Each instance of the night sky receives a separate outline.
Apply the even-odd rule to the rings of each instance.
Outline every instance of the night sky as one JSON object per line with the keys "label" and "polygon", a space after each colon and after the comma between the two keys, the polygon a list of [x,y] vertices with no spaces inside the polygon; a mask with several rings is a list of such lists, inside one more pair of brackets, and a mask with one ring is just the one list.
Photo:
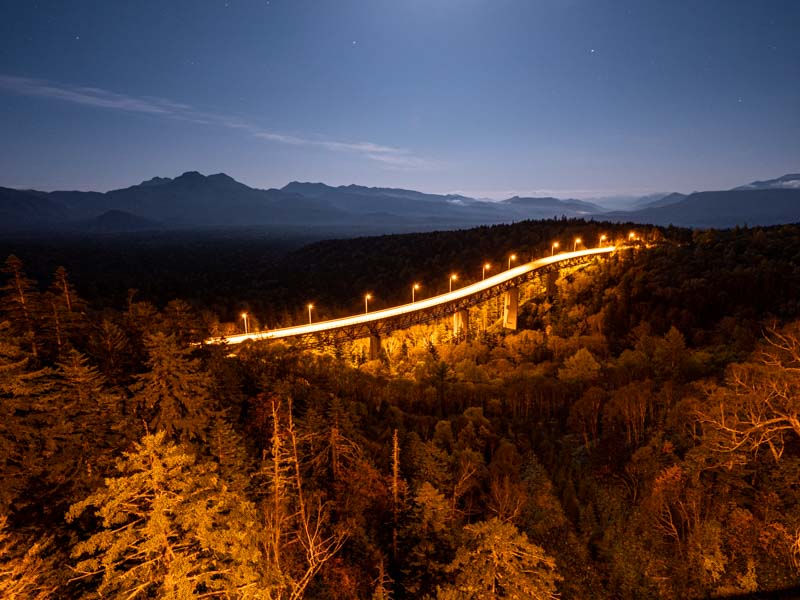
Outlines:
{"label": "night sky", "polygon": [[800,170],[800,2],[763,0],[156,0],[51,1],[3,0],[0,22],[0,185],[19,188],[105,190],[131,185],[154,176],[176,176],[185,171],[224,172],[253,187],[280,187],[293,180],[400,187],[485,197],[538,194],[579,197],[727,188]]}

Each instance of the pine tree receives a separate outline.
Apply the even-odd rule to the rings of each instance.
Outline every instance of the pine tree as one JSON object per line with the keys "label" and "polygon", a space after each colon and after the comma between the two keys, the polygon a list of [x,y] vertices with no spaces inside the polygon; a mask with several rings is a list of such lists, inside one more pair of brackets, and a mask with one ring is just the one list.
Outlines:
{"label": "pine tree", "polygon": [[244,445],[241,437],[224,415],[218,415],[213,419],[208,438],[207,450],[210,458],[217,463],[220,477],[232,491],[244,494],[248,484],[252,471]]}
{"label": "pine tree", "polygon": [[56,271],[50,289],[43,297],[44,311],[47,333],[55,348],[55,354],[60,357],[71,347],[78,345],[83,346],[84,338],[88,323],[86,316],[86,302],[81,299],[70,282],[65,268],[61,265]]}
{"label": "pine tree", "polygon": [[543,549],[528,541],[527,536],[519,532],[515,526],[495,519],[468,525],[464,529],[467,539],[466,544],[457,551],[456,557],[448,569],[455,574],[455,584],[440,588],[437,598],[441,599],[486,600],[501,598],[539,600],[545,598],[556,598],[556,582],[562,578],[557,574],[554,560],[545,553]]}
{"label": "pine tree", "polygon": [[25,498],[22,493],[31,481],[37,481],[42,475],[52,454],[52,445],[44,434],[50,427],[52,414],[48,412],[48,398],[52,391],[55,377],[52,368],[36,368],[32,355],[21,348],[10,334],[10,323],[0,321],[0,471],[3,475],[0,485],[0,509],[5,509],[15,502],[18,511],[33,498]]}
{"label": "pine tree", "polygon": [[121,327],[109,318],[104,318],[93,329],[90,339],[90,346],[91,354],[97,357],[104,373],[112,382],[119,383],[129,377],[131,372],[135,372],[133,365],[136,361],[128,338]]}
{"label": "pine tree", "polygon": [[183,440],[206,439],[207,430],[214,407],[210,392],[212,379],[202,368],[199,360],[190,358],[191,348],[180,348],[174,337],[158,333],[144,337],[148,355],[146,362],[148,371],[139,376],[133,388],[135,392],[134,401],[137,405],[140,415],[154,431],[165,431],[174,438]]}
{"label": "pine tree", "polygon": [[[55,483],[79,490],[90,488],[95,485],[97,477],[102,474],[105,465],[110,463],[109,455],[121,446],[126,446],[131,432],[135,430],[122,412],[123,398],[120,392],[109,387],[106,380],[96,367],[90,364],[88,358],[72,348],[58,365],[57,376],[52,390],[47,399],[48,409],[53,415],[53,426],[46,434],[57,447],[58,460],[52,464],[51,471]],[[71,491],[69,497],[74,498],[74,494],[82,492]]]}
{"label": "pine tree", "polygon": [[173,335],[179,343],[184,344],[201,341],[210,335],[199,316],[191,305],[181,299],[176,299],[169,302],[161,313],[161,319],[159,325],[159,329],[168,335]]}
{"label": "pine tree", "polygon": [[30,370],[30,361],[18,347],[0,342],[0,460],[6,477],[0,496],[3,502],[15,501],[17,510],[29,504],[37,504],[40,510],[51,513],[63,501],[72,501],[75,491],[94,486],[93,478],[100,474],[97,467],[107,463],[105,456],[121,443],[125,429],[119,422],[119,396],[107,387],[104,379],[82,354],[72,349],[55,370],[50,368]]}
{"label": "pine tree", "polygon": [[449,562],[453,559],[456,542],[455,532],[460,528],[455,527],[456,519],[448,499],[428,482],[422,482],[412,501],[408,524],[402,533],[402,547],[407,548],[406,552],[401,554],[401,568],[405,573],[402,585],[411,597],[427,597],[435,588],[436,582],[442,577]]}
{"label": "pine tree", "polygon": [[40,324],[43,311],[41,295],[36,288],[36,282],[28,278],[25,274],[22,261],[12,254],[5,262],[2,272],[8,275],[7,283],[0,289],[0,308],[10,321],[12,334],[18,337],[22,346],[30,351],[34,358],[38,358],[40,351]]}
{"label": "pine tree", "polygon": [[168,441],[164,431],[145,437],[117,463],[118,476],[107,479],[104,487],[70,508],[66,519],[72,522],[88,511],[96,515],[100,522],[99,530],[73,548],[73,557],[78,558],[75,581],[101,576],[96,592],[102,597],[180,599],[194,597],[219,598],[269,598],[273,583],[263,569],[256,531],[256,512],[251,504],[222,484],[213,463],[198,463],[188,449]]}
{"label": "pine tree", "polygon": [[56,597],[55,592],[58,586],[52,582],[56,566],[52,550],[52,540],[48,538],[33,542],[18,534],[12,532],[8,529],[7,518],[3,516],[0,520],[0,597],[9,600],[45,600]]}

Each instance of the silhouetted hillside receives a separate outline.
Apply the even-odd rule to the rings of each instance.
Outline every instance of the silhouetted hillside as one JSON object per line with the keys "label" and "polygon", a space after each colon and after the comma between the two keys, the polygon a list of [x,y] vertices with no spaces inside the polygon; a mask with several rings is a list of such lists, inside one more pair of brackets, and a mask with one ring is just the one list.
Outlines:
{"label": "silhouetted hillside", "polygon": [[590,201],[549,197],[514,197],[500,201],[480,200],[457,194],[428,194],[412,190],[368,187],[353,185],[334,187],[321,183],[292,182],[282,189],[261,190],[249,187],[222,173],[208,176],[192,171],[173,179],[156,177],[134,186],[105,193],[68,191],[44,192],[0,188],[1,231],[68,229],[111,211],[121,211],[142,218],[163,229],[223,228],[253,226],[276,230],[300,227],[316,229],[323,236],[331,236],[453,229],[534,219],[569,218],[597,218],[664,225],[673,224],[691,227],[731,227],[737,225],[766,225],[799,221],[797,176],[789,175],[765,182],[757,182],[736,190],[647,196],[637,201],[636,210],[611,212]]}
{"label": "silhouetted hillside", "polygon": [[800,222],[800,189],[758,189],[705,192],[696,192],[676,202],[663,206],[655,206],[636,211],[608,213],[605,217],[611,220],[621,220],[665,226],[670,225],[687,227],[718,228],[734,227],[738,225],[761,226]]}

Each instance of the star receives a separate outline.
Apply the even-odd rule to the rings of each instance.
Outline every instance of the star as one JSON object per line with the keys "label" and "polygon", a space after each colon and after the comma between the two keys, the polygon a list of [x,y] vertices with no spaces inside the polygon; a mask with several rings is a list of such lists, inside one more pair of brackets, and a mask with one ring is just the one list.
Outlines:
{"label": "star", "polygon": [[594,54],[596,51],[593,47],[591,50],[590,48],[590,53]]}
{"label": "star", "polygon": [[357,41],[352,41],[352,45],[356,45],[357,43]]}

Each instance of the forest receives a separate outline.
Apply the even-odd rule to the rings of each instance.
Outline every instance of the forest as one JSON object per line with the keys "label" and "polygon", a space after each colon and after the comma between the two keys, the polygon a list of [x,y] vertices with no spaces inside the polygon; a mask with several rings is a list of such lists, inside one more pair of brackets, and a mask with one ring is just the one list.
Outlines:
{"label": "forest", "polygon": [[[443,292],[452,269],[476,280],[485,259],[502,268],[512,251],[525,260],[550,253],[552,240],[595,242],[602,234],[625,239],[629,226],[561,219],[445,232],[328,241],[255,253],[258,241],[224,242],[240,261],[218,288],[199,256],[223,271],[222,255],[196,243],[188,253],[167,252],[134,279],[114,275],[96,252],[70,251],[62,262],[58,249],[28,242],[7,257],[0,278],[0,594],[2,598],[444,599],[795,598],[800,592],[800,225],[703,231],[640,227],[636,242],[582,269],[564,272],[553,293],[532,289],[514,331],[489,326],[454,344],[447,322],[411,328],[384,340],[381,359],[368,362],[357,343],[312,351],[281,343],[248,343],[235,348],[201,344],[210,335],[241,326],[236,316],[247,309],[269,327],[302,321],[305,301],[322,305],[321,319],[359,311],[362,291],[372,288],[384,306],[407,301],[408,283],[423,280],[428,294]],[[148,292],[173,273],[173,298]],[[145,243],[128,260],[158,252]],[[45,280],[39,271],[56,263]]]}

